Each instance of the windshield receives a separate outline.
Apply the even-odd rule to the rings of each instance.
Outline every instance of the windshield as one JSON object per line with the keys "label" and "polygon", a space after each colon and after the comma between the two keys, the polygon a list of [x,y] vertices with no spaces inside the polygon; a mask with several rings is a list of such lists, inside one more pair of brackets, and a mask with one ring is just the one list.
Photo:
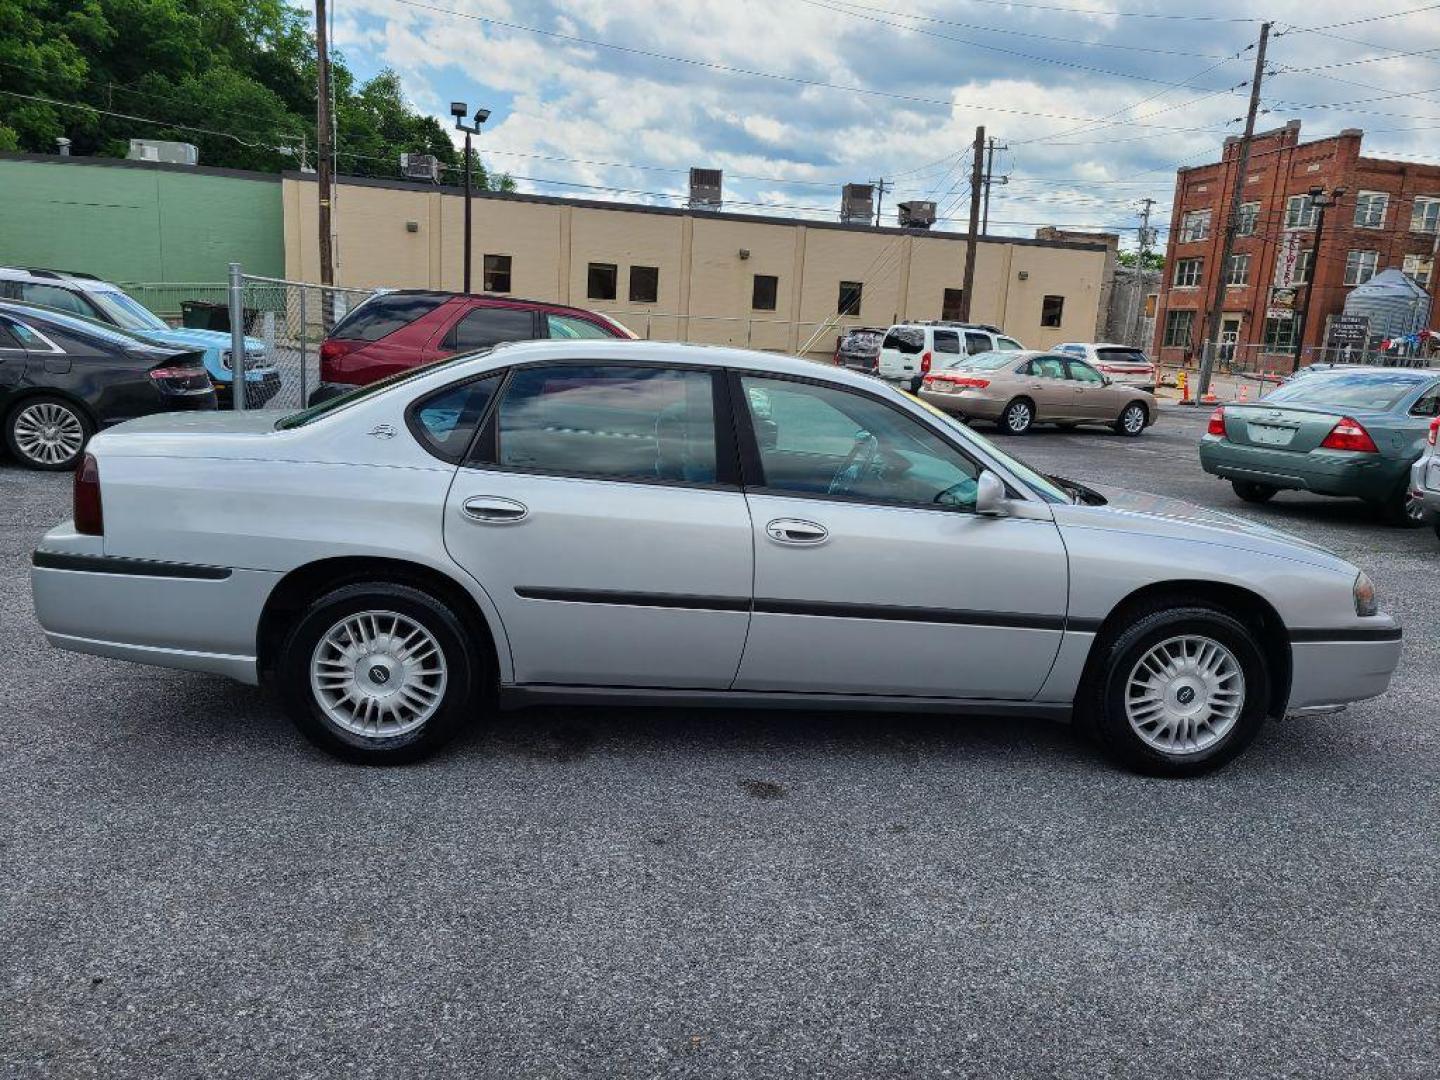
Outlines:
{"label": "windshield", "polygon": [[1358,410],[1389,411],[1420,386],[1428,382],[1430,377],[1411,373],[1382,373],[1372,372],[1341,372],[1321,373],[1280,387],[1263,400],[1266,405],[1278,403]]}
{"label": "windshield", "polygon": [[960,433],[967,442],[981,448],[988,454],[1005,465],[1012,473],[1027,484],[1045,501],[1060,503],[1070,503],[1075,502],[1068,493],[1047,476],[1013,456],[1001,451],[990,441],[954,417],[920,399],[904,395],[910,400],[919,404],[944,422],[951,429]]}
{"label": "windshield", "polygon": [[117,291],[97,291],[86,295],[123,329],[134,331],[163,331],[171,329],[162,319],[127,294]]}
{"label": "windshield", "polygon": [[445,367],[490,353],[493,349],[482,349],[446,358],[397,373],[373,383],[360,387],[281,418],[275,424],[276,430],[288,430],[305,426],[319,418],[344,409],[388,389]]}

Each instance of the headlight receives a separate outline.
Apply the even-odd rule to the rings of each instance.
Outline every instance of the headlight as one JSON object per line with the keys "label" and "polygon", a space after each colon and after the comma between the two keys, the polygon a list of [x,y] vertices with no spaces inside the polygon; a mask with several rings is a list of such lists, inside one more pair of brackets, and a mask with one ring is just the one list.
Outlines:
{"label": "headlight", "polygon": [[1376,615],[1378,611],[1378,604],[1375,587],[1372,582],[1364,572],[1360,572],[1354,582],[1353,592],[1356,614],[1363,617]]}

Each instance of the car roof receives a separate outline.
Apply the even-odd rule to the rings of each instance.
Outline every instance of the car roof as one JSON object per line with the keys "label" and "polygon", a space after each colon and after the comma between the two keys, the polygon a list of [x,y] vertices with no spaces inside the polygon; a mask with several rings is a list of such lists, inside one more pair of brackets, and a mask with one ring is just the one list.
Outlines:
{"label": "car roof", "polygon": [[0,299],[0,311],[29,323],[46,324],[76,333],[89,333],[112,338],[122,338],[137,344],[153,345],[150,341],[132,332],[114,325],[45,306],[26,302]]}
{"label": "car roof", "polygon": [[1380,367],[1360,365],[1312,371],[1315,378],[1341,378],[1352,379],[1356,376],[1367,376],[1392,380],[1398,378],[1419,383],[1440,377],[1440,370],[1390,367]]}
{"label": "car roof", "polygon": [[56,270],[45,268],[0,266],[0,279],[30,281],[61,286],[74,286],[93,291],[121,291],[119,287],[94,275],[77,271]]}
{"label": "car roof", "polygon": [[392,289],[377,293],[372,298],[402,296],[416,296],[436,299],[443,302],[455,299],[481,299],[502,304],[531,305],[555,311],[592,315],[598,314],[610,319],[605,313],[573,305],[549,300],[529,298],[505,294],[424,289]]}

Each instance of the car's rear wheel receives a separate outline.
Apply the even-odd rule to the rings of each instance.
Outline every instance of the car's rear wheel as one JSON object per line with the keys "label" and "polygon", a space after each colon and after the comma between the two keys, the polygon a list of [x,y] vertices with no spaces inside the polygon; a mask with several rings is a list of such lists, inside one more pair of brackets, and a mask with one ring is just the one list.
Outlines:
{"label": "car's rear wheel", "polygon": [[18,462],[32,469],[55,471],[73,469],[93,433],[93,425],[82,409],[70,401],[54,396],[37,396],[20,401],[7,413],[4,430],[7,447]]}
{"label": "car's rear wheel", "polygon": [[1132,402],[1123,409],[1113,426],[1116,433],[1124,436],[1135,437],[1143,433],[1148,421],[1148,411],[1142,402]]}
{"label": "car's rear wheel", "polygon": [[1031,430],[1035,419],[1033,403],[1025,398],[1017,398],[1009,403],[1002,413],[998,423],[1000,432],[1007,435],[1024,435]]}
{"label": "car's rear wheel", "polygon": [[1272,486],[1250,481],[1234,480],[1232,484],[1232,489],[1239,498],[1247,502],[1260,504],[1267,502],[1276,494],[1278,489]]}
{"label": "car's rear wheel", "polygon": [[1218,608],[1181,602],[1153,608],[1126,620],[1124,628],[1096,642],[1095,666],[1077,705],[1077,715],[1108,754],[1132,770],[1148,774],[1177,777],[1197,775],[1215,769],[1232,759],[1255,737],[1265,717],[1270,695],[1269,671],[1264,652],[1250,627]]}
{"label": "car's rear wheel", "polygon": [[281,649],[276,670],[278,688],[290,717],[305,736],[321,748],[346,760],[376,764],[401,764],[425,757],[450,740],[471,717],[482,672],[480,652],[469,644],[462,620],[449,606],[425,592],[409,586],[379,582],[347,585],[316,599],[294,623]]}

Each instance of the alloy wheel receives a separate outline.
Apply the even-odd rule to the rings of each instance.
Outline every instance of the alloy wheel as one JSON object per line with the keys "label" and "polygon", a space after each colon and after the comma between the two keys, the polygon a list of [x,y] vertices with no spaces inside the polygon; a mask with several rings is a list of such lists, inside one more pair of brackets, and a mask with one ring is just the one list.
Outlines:
{"label": "alloy wheel", "polygon": [[1130,405],[1122,415],[1121,421],[1124,428],[1129,434],[1137,434],[1144,428],[1145,420],[1145,413],[1142,407],[1138,405]]}
{"label": "alloy wheel", "polygon": [[1237,723],[1245,704],[1245,680],[1239,661],[1227,647],[1209,636],[1185,635],[1166,639],[1148,650],[1133,667],[1126,684],[1125,710],[1131,729],[1148,746],[1167,755],[1188,755],[1207,750],[1225,737]]}
{"label": "alloy wheel", "polygon": [[1005,420],[1008,429],[1015,434],[1022,434],[1030,427],[1033,416],[1031,408],[1025,402],[1016,402],[1010,406],[1006,413]]}
{"label": "alloy wheel", "polygon": [[36,403],[22,409],[14,420],[12,429],[13,441],[18,451],[33,462],[43,465],[58,465],[78,455],[84,445],[84,427],[79,417],[71,410],[63,405],[47,401]]}
{"label": "alloy wheel", "polygon": [[434,635],[416,620],[396,612],[375,610],[348,615],[336,622],[318,641],[310,661],[310,686],[316,702],[333,724],[352,734],[370,738],[386,738],[405,734],[423,725],[437,712],[445,696],[447,667],[443,653]]}

